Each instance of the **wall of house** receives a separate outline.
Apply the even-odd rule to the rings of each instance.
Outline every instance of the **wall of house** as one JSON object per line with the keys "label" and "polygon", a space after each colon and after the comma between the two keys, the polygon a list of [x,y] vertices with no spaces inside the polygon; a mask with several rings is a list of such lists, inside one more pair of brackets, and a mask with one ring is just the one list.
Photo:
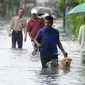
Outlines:
{"label": "wall of house", "polygon": [[25,16],[30,16],[30,12],[33,7],[38,6],[46,6],[51,7],[49,6],[54,7],[56,5],[54,5],[56,0],[20,0],[20,6],[25,9]]}
{"label": "wall of house", "polygon": [[25,16],[30,16],[30,10],[34,7],[36,6],[36,0],[20,0],[20,7],[24,8],[25,10]]}

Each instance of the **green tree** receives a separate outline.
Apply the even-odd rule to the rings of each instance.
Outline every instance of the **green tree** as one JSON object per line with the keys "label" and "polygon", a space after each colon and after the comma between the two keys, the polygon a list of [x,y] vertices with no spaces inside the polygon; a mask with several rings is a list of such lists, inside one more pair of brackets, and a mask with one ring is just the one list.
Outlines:
{"label": "green tree", "polygon": [[67,6],[75,6],[76,5],[75,1],[71,0],[57,0],[56,5],[57,10],[62,14],[63,14],[63,24],[64,30],[66,33],[66,10]]}
{"label": "green tree", "polygon": [[[84,23],[84,16],[77,16],[73,15],[75,16],[71,15],[70,16],[66,16],[66,22],[67,26],[66,27],[69,31],[71,33],[75,35],[76,37],[78,34],[80,25]],[[85,0],[58,0],[56,3],[56,9],[64,15],[64,11],[68,5],[70,7],[75,7],[75,6],[84,2],[85,2]],[[67,3],[68,3],[68,4],[67,5]]]}
{"label": "green tree", "polygon": [[3,17],[4,17],[8,15],[10,18],[12,15],[16,15],[16,11],[19,7],[19,0],[0,0],[0,16]]}

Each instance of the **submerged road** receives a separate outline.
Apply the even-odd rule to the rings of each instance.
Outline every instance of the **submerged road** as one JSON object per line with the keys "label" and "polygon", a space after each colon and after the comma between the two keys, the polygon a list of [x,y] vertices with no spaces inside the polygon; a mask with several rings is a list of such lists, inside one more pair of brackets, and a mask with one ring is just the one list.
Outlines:
{"label": "submerged road", "polygon": [[[26,43],[25,41],[23,44],[23,48],[22,50],[18,49],[11,49],[11,39],[12,38],[8,37],[7,30],[9,26],[9,25],[4,26],[4,25],[0,27],[0,85],[85,85],[85,64],[82,64],[80,55],[79,50],[79,45],[77,41],[73,41],[67,37],[68,36],[64,33],[61,33],[61,34],[60,38],[63,45],[63,46],[68,53],[68,56],[72,58],[72,60],[71,67],[69,69],[55,68],[50,68],[50,67],[46,69],[42,69],[41,66],[40,59],[38,53],[36,56],[32,56],[31,53],[33,50],[32,44],[31,44],[29,36]],[[63,24],[61,20],[58,20],[56,24],[56,28],[57,27]],[[59,51],[59,59],[60,61],[63,57],[63,56],[60,50]]]}

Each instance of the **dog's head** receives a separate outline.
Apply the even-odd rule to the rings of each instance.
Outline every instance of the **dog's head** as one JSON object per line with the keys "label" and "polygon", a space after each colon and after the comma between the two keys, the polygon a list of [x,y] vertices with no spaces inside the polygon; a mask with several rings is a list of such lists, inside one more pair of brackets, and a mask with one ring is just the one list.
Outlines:
{"label": "dog's head", "polygon": [[62,62],[63,66],[70,66],[72,59],[68,57],[64,57],[61,62]]}

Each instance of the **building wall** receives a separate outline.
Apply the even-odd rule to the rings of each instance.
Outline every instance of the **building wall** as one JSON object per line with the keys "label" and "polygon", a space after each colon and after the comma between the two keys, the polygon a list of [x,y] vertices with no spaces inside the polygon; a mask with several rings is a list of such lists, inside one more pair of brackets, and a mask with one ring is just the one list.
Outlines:
{"label": "building wall", "polygon": [[23,8],[25,8],[25,16],[30,16],[30,12],[33,7],[38,6],[43,6],[54,7],[56,5],[54,5],[56,0],[20,0],[20,6]]}
{"label": "building wall", "polygon": [[30,16],[30,12],[32,8],[36,6],[36,0],[21,0],[20,2],[20,6],[25,9],[25,16]]}

